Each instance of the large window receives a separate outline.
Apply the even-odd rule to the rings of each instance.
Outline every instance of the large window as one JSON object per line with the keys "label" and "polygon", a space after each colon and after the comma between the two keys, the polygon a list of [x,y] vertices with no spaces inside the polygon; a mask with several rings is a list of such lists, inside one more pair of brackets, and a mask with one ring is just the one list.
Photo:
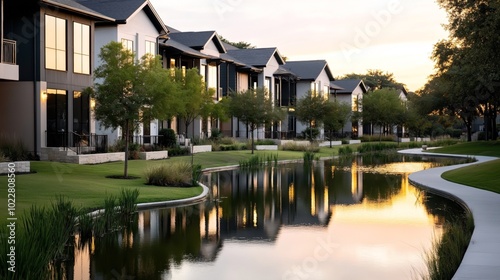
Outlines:
{"label": "large window", "polygon": [[146,41],[146,43],[145,48],[146,46],[145,53],[147,54],[156,55],[156,43],[151,41]]}
{"label": "large window", "polygon": [[77,23],[75,21],[74,26],[74,72],[84,74],[90,74],[90,26],[88,25]]}
{"label": "large window", "polygon": [[55,16],[45,15],[45,68],[50,69],[65,71],[66,69],[66,20],[54,17]]}
{"label": "large window", "polygon": [[67,126],[68,122],[67,109],[67,98],[65,90],[53,89],[47,89],[46,93],[47,93],[47,144],[48,147],[59,147],[67,145]]}

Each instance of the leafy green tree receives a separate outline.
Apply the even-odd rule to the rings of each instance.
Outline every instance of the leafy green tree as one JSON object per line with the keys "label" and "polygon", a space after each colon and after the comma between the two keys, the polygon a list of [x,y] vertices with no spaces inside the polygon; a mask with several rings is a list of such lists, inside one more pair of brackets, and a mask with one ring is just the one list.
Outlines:
{"label": "leafy green tree", "polygon": [[283,120],[285,114],[278,108],[274,107],[272,100],[269,97],[267,90],[263,88],[259,88],[257,89],[249,89],[245,91],[231,93],[227,103],[228,112],[233,116],[237,118],[247,126],[251,134],[251,146],[252,155],[254,152],[254,131],[259,127]]}
{"label": "leafy green tree", "polygon": [[213,103],[213,92],[206,89],[206,87],[201,76],[196,68],[186,70],[175,69],[175,80],[177,84],[178,93],[180,97],[180,104],[178,110],[178,115],[184,122],[186,134],[188,134],[189,125],[193,123],[196,118],[203,117],[207,117],[210,113],[210,108]]}
{"label": "leafy green tree", "polygon": [[313,126],[318,127],[322,124],[323,118],[325,114],[325,106],[328,101],[324,99],[321,95],[313,91],[309,91],[305,96],[297,100],[297,104],[295,109],[295,113],[298,120],[303,123],[307,125],[311,135],[309,140],[312,141],[314,140],[312,136],[312,130]]}
{"label": "leafy green tree", "polygon": [[328,132],[330,143],[330,149],[332,146],[332,141],[335,133],[342,129],[352,116],[352,110],[351,106],[347,103],[342,103],[337,100],[334,100],[330,102],[326,102],[324,109],[323,121],[324,125],[325,132]]}
{"label": "leafy green tree", "polygon": [[[434,77],[441,80],[446,79],[452,86],[460,84],[459,92],[448,93],[454,97],[453,101],[458,100],[463,106],[458,110],[452,111],[464,121],[468,131],[468,139],[470,139],[469,124],[478,114],[484,116],[486,133],[490,139],[497,139],[496,119],[500,106],[500,55],[497,48],[500,37],[498,30],[500,23],[500,2],[493,0],[480,0],[476,1],[458,0],[437,0],[438,4],[447,11],[449,22],[446,27],[450,34],[448,38],[437,43],[434,48],[433,57],[436,63],[437,72]],[[461,79],[466,75],[466,85]]]}
{"label": "leafy green tree", "polygon": [[392,125],[402,124],[405,112],[405,107],[399,97],[397,90],[390,88],[385,88],[374,91],[364,96],[362,103],[363,105],[362,117],[364,122],[378,125],[380,129],[379,134],[382,135],[384,127],[387,131]]}
{"label": "leafy green tree", "polygon": [[125,149],[124,178],[128,177],[128,167],[130,132],[135,130],[145,117],[149,119],[161,115],[163,111],[170,106],[163,100],[168,100],[168,95],[172,93],[173,86],[166,71],[160,68],[158,58],[148,56],[141,58],[141,62],[134,61],[134,55],[131,51],[124,49],[122,43],[112,42],[101,48],[100,57],[102,63],[94,72],[95,83],[94,88],[85,89],[95,101],[94,115],[96,119],[100,121],[102,126],[115,129],[121,127],[125,135]]}

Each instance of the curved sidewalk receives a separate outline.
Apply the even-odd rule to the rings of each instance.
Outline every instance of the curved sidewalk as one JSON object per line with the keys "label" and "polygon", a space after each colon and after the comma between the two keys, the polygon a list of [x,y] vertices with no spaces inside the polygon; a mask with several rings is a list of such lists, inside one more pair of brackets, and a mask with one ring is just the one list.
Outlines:
{"label": "curved sidewalk", "polygon": [[[454,280],[487,279],[496,280],[500,279],[500,194],[454,183],[445,180],[441,178],[441,174],[447,171],[471,165],[498,159],[499,158],[480,156],[474,156],[478,161],[474,163],[450,166],[434,168],[414,173],[409,176],[411,182],[423,188],[431,190],[455,200],[463,204],[470,210],[474,218],[475,228],[468,248],[460,266],[453,278]],[[467,155],[454,155],[422,152],[421,149],[402,150],[399,152],[404,154],[457,157],[467,157]]]}

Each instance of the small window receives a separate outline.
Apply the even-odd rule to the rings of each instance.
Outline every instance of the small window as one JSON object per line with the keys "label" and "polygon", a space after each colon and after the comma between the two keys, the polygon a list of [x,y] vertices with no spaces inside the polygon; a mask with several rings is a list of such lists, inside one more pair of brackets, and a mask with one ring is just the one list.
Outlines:
{"label": "small window", "polygon": [[134,42],[131,40],[126,39],[122,39],[121,41],[124,48],[125,49],[129,50],[133,52],[134,52]]}
{"label": "small window", "polygon": [[157,50],[156,49],[156,43],[152,41],[146,41],[145,49],[145,53],[147,54],[156,55]]}

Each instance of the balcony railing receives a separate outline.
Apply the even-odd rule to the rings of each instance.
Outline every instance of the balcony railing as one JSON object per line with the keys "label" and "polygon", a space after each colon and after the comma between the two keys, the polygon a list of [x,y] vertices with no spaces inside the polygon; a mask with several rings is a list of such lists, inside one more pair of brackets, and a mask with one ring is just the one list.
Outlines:
{"label": "balcony railing", "polygon": [[2,63],[11,64],[16,65],[17,64],[16,57],[17,59],[16,48],[16,41],[11,40],[7,39],[3,39],[2,54]]}

